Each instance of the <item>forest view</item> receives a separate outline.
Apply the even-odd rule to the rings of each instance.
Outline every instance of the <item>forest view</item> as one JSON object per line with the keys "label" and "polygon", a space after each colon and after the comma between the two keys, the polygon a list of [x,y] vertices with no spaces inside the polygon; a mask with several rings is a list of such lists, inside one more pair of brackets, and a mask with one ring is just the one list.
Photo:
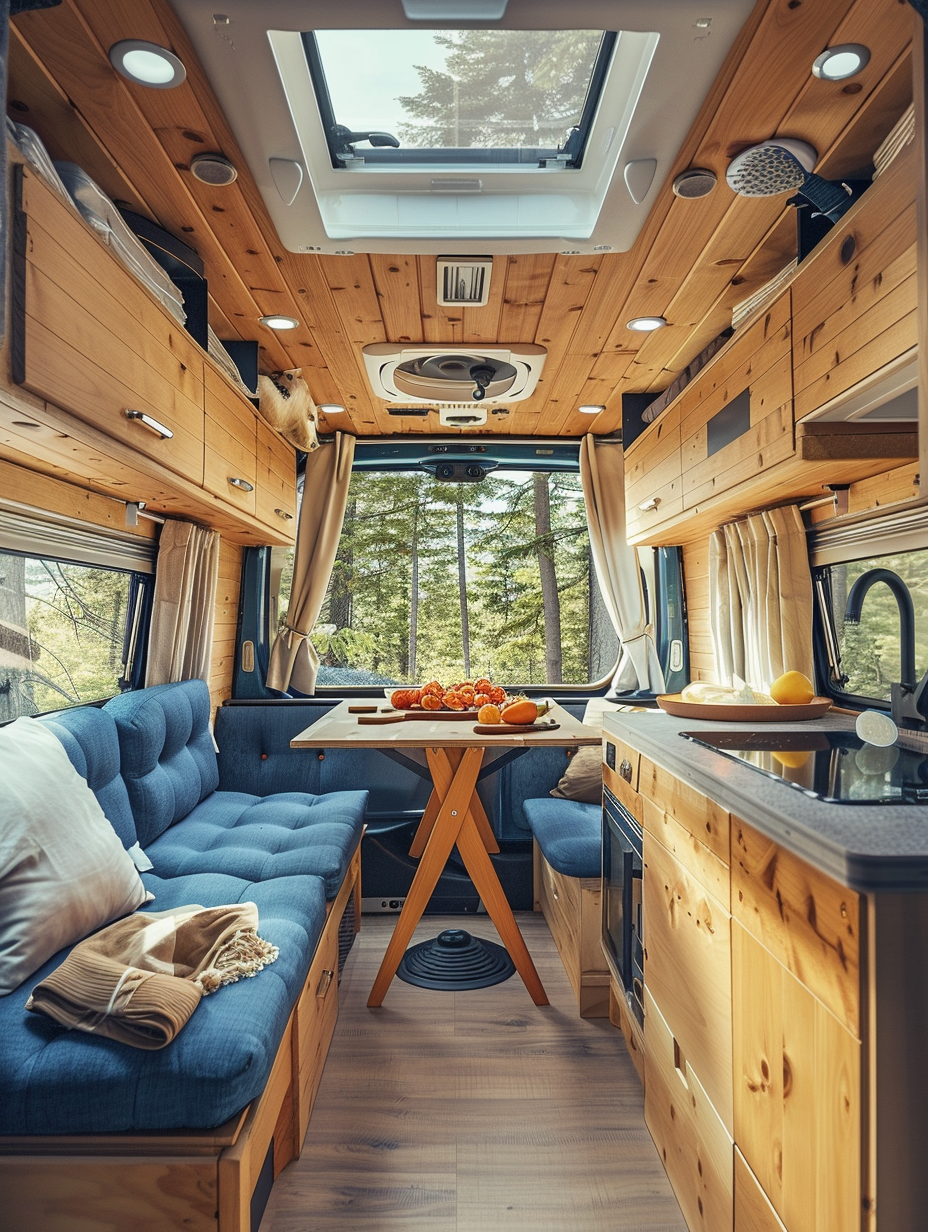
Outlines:
{"label": "forest view", "polygon": [[[343,532],[326,600],[311,638],[322,660],[319,685],[421,683],[434,677],[447,684],[484,674],[503,684],[584,683],[604,676],[616,663],[619,645],[591,579],[589,544],[579,475],[567,473],[494,472],[478,483],[440,483],[427,474],[356,471],[352,478]],[[280,594],[285,602],[290,583],[285,577]]]}

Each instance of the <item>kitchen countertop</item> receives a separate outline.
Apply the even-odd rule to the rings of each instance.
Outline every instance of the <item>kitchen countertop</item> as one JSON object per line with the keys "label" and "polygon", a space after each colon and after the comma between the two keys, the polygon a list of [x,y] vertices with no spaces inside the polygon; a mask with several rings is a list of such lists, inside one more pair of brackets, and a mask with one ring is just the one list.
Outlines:
{"label": "kitchen countertop", "polygon": [[[662,768],[679,777],[802,858],[845,885],[860,891],[928,891],[928,805],[911,804],[886,806],[850,805],[825,803],[679,735],[683,731],[737,731],[739,724],[688,720],[651,710],[625,713],[608,711],[603,720],[603,733],[615,735]],[[803,730],[820,731],[853,730],[853,719],[835,714],[800,725]],[[763,724],[764,731],[796,731],[800,724]]]}

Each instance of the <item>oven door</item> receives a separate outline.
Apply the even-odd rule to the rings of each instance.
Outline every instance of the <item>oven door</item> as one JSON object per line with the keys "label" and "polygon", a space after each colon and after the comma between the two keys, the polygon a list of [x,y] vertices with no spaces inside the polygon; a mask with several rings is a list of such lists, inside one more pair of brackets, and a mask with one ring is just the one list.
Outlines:
{"label": "oven door", "polygon": [[642,832],[639,822],[606,787],[604,791],[603,830],[603,941],[610,964],[625,993],[629,1005],[639,1023],[643,1023],[643,957],[642,926]]}

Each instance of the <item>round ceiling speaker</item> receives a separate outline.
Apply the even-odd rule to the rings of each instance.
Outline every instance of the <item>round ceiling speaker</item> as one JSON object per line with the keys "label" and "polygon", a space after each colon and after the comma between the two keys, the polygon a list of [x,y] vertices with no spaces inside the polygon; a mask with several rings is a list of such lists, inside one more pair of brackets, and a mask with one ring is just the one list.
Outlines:
{"label": "round ceiling speaker", "polygon": [[672,188],[674,194],[681,198],[692,199],[703,197],[711,193],[717,183],[717,177],[712,170],[700,168],[690,168],[678,175],[673,181]]}
{"label": "round ceiling speaker", "polygon": [[225,157],[216,153],[201,153],[191,160],[190,167],[191,174],[200,181],[211,186],[226,186],[232,184],[237,178],[238,172],[234,165]]}

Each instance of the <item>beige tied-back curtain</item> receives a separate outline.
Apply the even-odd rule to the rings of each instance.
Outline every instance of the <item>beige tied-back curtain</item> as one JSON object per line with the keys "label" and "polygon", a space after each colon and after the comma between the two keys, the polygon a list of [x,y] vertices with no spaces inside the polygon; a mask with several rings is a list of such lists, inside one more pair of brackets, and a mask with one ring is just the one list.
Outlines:
{"label": "beige tied-back curtain", "polygon": [[208,681],[212,648],[214,608],[218,584],[220,533],[185,522],[168,519],[162,528],[159,542],[146,675],[146,686],[200,678]]}
{"label": "beige tied-back curtain", "polygon": [[334,441],[325,443],[307,457],[294,560],[293,578],[286,625],[276,638],[271,650],[267,681],[268,688],[286,693],[291,687],[304,694],[314,694],[320,659],[308,638],[321,610],[337,552],[346,507],[356,438],[346,433],[335,433]]}
{"label": "beige tied-back curtain", "polygon": [[590,433],[581,440],[580,470],[588,523],[591,552],[603,600],[622,647],[621,657],[609,690],[609,695],[638,690],[661,692],[664,688],[664,678],[648,622],[640,570],[635,549],[627,543],[623,448],[618,442],[597,441]]}
{"label": "beige tied-back curtain", "polygon": [[720,684],[731,685],[736,675],[758,690],[765,692],[784,671],[797,670],[813,680],[812,622],[813,594],[805,531],[797,506],[787,506],[759,513],[714,531],[710,540],[710,626]]}

